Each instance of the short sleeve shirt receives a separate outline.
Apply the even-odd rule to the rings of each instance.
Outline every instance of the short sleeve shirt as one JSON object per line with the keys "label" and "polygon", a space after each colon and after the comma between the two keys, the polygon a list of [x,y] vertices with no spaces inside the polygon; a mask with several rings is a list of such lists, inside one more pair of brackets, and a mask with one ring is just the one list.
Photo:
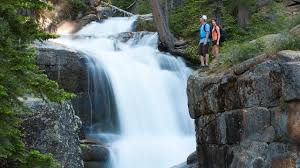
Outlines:
{"label": "short sleeve shirt", "polygon": [[[202,26],[201,24],[199,31],[200,29],[200,43],[204,43],[206,36],[206,32],[210,32],[210,25],[206,23],[205,22]],[[210,39],[208,39],[208,42],[210,42]]]}

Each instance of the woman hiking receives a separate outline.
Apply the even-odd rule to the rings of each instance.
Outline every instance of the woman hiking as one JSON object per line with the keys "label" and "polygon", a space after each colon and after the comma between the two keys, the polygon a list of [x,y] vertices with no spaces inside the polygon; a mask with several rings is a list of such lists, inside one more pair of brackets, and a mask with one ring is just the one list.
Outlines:
{"label": "woman hiking", "polygon": [[212,19],[212,28],[213,26],[212,31],[212,53],[214,56],[217,63],[219,63],[219,50],[220,40],[221,36],[220,27],[217,23],[216,19]]}

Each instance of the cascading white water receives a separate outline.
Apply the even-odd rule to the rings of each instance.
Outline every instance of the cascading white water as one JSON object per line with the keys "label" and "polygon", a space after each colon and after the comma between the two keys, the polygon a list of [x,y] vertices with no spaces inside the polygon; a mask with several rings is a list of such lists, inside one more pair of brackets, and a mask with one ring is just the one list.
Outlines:
{"label": "cascading white water", "polygon": [[188,76],[192,71],[187,68],[182,60],[161,52],[157,51],[157,41],[158,37],[157,33],[137,33],[129,40],[121,43],[122,39],[118,35],[123,32],[128,32],[132,31],[136,18],[131,16],[130,18],[111,18],[101,23],[94,22],[86,26],[76,34],[77,38],[66,36],[54,40],[54,41],[84,52],[95,61],[99,62],[110,80],[116,103],[120,124],[120,138],[111,144],[113,155],[112,167],[117,168],[167,168],[183,162],[190,153],[195,149],[194,134],[194,130],[192,122],[189,118],[187,105],[186,84]]}

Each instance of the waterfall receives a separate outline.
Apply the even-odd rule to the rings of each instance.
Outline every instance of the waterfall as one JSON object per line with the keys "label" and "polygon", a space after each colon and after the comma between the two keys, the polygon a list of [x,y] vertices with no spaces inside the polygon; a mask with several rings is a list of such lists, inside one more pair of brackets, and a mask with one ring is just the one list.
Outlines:
{"label": "waterfall", "polygon": [[[89,61],[91,81],[90,87],[94,90],[93,97],[93,106],[100,106],[102,107],[92,109],[99,115],[107,119],[114,120],[101,123],[92,123],[101,127],[95,132],[103,137],[107,137],[111,147],[112,162],[110,166],[116,168],[168,168],[185,161],[186,157],[195,150],[194,130],[192,122],[189,117],[188,111],[186,89],[187,79],[191,72],[182,59],[158,51],[157,47],[158,37],[158,33],[142,32],[132,32],[136,21],[136,17],[123,17],[121,18],[110,18],[101,23],[93,22],[86,26],[74,35],[62,36],[54,41],[85,53],[89,57]],[[110,138],[106,136],[117,135],[118,138]]]}

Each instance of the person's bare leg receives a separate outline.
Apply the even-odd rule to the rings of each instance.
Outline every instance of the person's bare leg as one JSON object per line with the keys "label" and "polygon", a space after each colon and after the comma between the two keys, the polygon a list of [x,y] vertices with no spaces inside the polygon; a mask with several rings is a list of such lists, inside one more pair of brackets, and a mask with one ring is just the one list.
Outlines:
{"label": "person's bare leg", "polygon": [[214,46],[216,45],[212,46],[212,53],[214,58],[216,58],[216,46]]}
{"label": "person's bare leg", "polygon": [[215,49],[215,56],[217,63],[219,63],[220,57],[219,50],[219,46],[216,46]]}
{"label": "person's bare leg", "polygon": [[216,62],[217,58],[216,51],[217,46],[215,44],[213,47],[212,45],[212,50],[213,62]]}
{"label": "person's bare leg", "polygon": [[205,65],[204,61],[204,57],[200,55],[200,58],[201,66],[204,66]]}
{"label": "person's bare leg", "polygon": [[208,65],[210,64],[208,64],[209,62],[209,54],[206,54],[205,57],[205,64]]}

